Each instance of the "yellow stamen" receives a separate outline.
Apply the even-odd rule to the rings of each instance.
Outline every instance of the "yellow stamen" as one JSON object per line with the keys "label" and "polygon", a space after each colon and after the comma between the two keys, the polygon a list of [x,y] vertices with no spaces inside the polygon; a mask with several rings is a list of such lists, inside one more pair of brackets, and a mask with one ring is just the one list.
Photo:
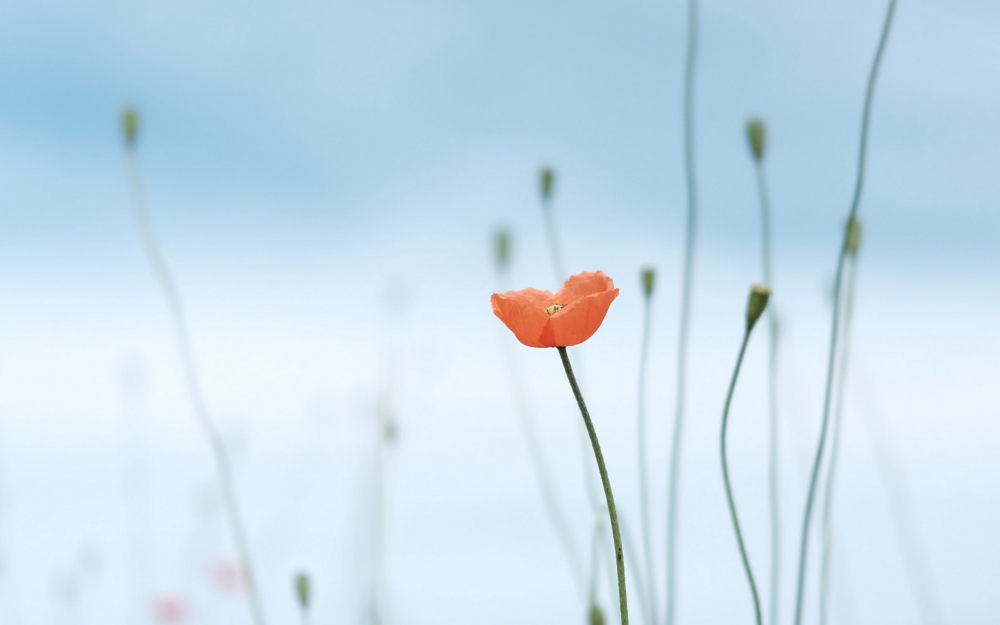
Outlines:
{"label": "yellow stamen", "polygon": [[552,315],[564,307],[564,305],[560,304],[554,304],[545,309],[545,311],[548,315]]}

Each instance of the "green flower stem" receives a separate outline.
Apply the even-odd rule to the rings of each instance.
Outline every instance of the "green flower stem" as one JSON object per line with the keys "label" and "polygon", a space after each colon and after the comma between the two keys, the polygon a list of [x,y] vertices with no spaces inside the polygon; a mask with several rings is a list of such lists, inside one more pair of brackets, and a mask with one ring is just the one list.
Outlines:
{"label": "green flower stem", "polygon": [[698,17],[698,0],[688,0],[688,15],[687,47],[683,88],[684,155],[687,199],[687,216],[683,270],[681,307],[678,352],[676,402],[668,477],[666,545],[666,598],[665,625],[673,625],[676,609],[676,573],[679,482],[685,402],[688,344],[692,288],[697,209],[697,198],[694,145],[694,88],[697,51]]}
{"label": "green flower stem", "polygon": [[214,454],[221,492],[233,538],[246,579],[249,608],[255,625],[264,625],[265,621],[259,597],[248,543],[239,510],[230,461],[223,439],[209,415],[201,390],[180,296],[156,238],[146,205],[138,157],[133,143],[127,149],[127,162],[134,214],[146,257],[167,301],[173,322],[189,394],[199,422]]}
{"label": "green flower stem", "polygon": [[651,625],[655,625],[657,621],[655,593],[651,592],[655,585],[655,581],[649,505],[648,470],[646,452],[646,429],[645,398],[646,376],[650,336],[651,308],[651,297],[647,296],[644,302],[644,315],[640,356],[638,391],[638,424],[637,431],[639,480],[641,515],[641,524],[645,561],[645,586],[647,590],[644,602],[647,622]]}
{"label": "green flower stem", "polygon": [[762,625],[762,616],[759,597],[746,550],[735,506],[729,475],[727,455],[727,435],[729,411],[737,380],[751,333],[749,328],[744,335],[725,402],[723,414],[720,441],[720,446],[723,474],[728,505],[736,536],[744,569],[749,583],[754,605],[756,621],[757,625]]}
{"label": "green flower stem", "polygon": [[[781,566],[781,514],[780,497],[779,436],[777,398],[778,323],[773,304],[767,308],[769,332],[768,383],[769,405],[769,496],[771,524],[770,587],[769,621],[771,625],[778,625],[779,621]],[[770,205],[763,159],[755,159],[755,165],[761,210],[762,242],[762,259],[764,284],[773,289],[773,272]]]}
{"label": "green flower stem", "polygon": [[581,412],[593,449],[604,491],[610,520],[615,551],[620,607],[621,621],[622,625],[628,625],[628,612],[623,549],[619,523],[610,482],[598,438],[583,397],[578,385],[565,347],[557,347],[572,390]]}
{"label": "green flower stem", "polygon": [[831,577],[831,552],[833,537],[833,512],[835,481],[839,460],[842,436],[843,418],[843,410],[853,314],[854,295],[856,291],[857,255],[853,253],[849,258],[849,263],[844,310],[843,337],[832,426],[832,436],[829,465],[827,472],[824,496],[822,524],[822,539],[820,572],[819,613],[820,625],[826,625],[829,617],[829,593]]}
{"label": "green flower stem", "polygon": [[847,254],[847,240],[850,224],[856,219],[864,181],[868,132],[871,108],[878,71],[891,27],[897,0],[889,0],[888,8],[868,81],[863,111],[857,175],[854,194],[837,265],[834,289],[834,306],[824,400],[824,405],[820,436],[813,465],[802,524],[794,624],[801,625],[802,621],[811,516],[815,498],[815,493],[823,458],[829,423],[834,373],[838,348],[843,270]]}

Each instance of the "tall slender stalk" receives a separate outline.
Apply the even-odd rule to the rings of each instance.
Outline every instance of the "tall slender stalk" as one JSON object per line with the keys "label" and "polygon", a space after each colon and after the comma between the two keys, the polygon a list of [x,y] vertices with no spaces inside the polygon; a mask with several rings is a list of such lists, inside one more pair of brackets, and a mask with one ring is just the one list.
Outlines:
{"label": "tall slender stalk", "polygon": [[806,570],[808,554],[810,524],[816,488],[821,467],[829,423],[833,381],[838,346],[843,270],[847,253],[847,239],[850,233],[850,224],[855,223],[863,188],[866,160],[866,154],[871,108],[877,76],[890,30],[897,0],[889,0],[887,12],[869,76],[863,111],[856,184],[842,246],[839,253],[834,288],[834,305],[824,399],[824,405],[820,436],[813,465],[802,524],[794,625],[801,625],[802,620]]}
{"label": "tall slender stalk", "polygon": [[645,560],[645,581],[644,585],[647,589],[644,605],[648,625],[655,625],[658,621],[656,609],[655,578],[653,550],[649,504],[648,470],[646,442],[646,378],[650,338],[652,305],[651,300],[655,276],[653,269],[647,268],[641,273],[644,298],[642,335],[640,353],[638,381],[638,422],[637,429],[638,463],[640,498],[641,525]]}
{"label": "tall slender stalk", "polygon": [[735,506],[729,474],[727,454],[727,437],[729,413],[732,398],[739,373],[751,332],[749,327],[744,334],[724,406],[720,439],[720,447],[723,475],[728,505],[737,540],[742,562],[749,584],[753,600],[757,625],[762,625],[762,617],[759,597],[746,550]]}
{"label": "tall slender stalk", "polygon": [[843,422],[843,411],[853,313],[854,296],[856,291],[857,259],[856,249],[850,253],[848,261],[841,354],[838,373],[836,377],[836,394],[832,424],[830,456],[825,483],[822,522],[822,539],[820,573],[819,614],[820,625],[826,625],[829,617],[829,593],[831,578],[831,552],[833,537],[833,510],[835,479],[839,462]]}
{"label": "tall slender stalk", "polygon": [[[553,205],[553,196],[556,178],[555,170],[551,167],[543,167],[540,173],[540,192],[543,216],[552,266],[556,276],[558,284],[562,284],[568,276],[565,267],[564,258]],[[593,477],[592,467],[587,460],[587,436],[585,431],[581,429],[579,433],[579,442],[581,450],[580,458],[583,464],[584,485],[590,506],[596,517],[603,514],[600,503],[600,495]],[[590,576],[589,585],[594,587],[598,575],[596,566],[590,568]],[[593,543],[592,548],[599,549],[599,543]]]}
{"label": "tall slender stalk", "polygon": [[542,169],[540,182],[541,186],[542,211],[549,250],[552,264],[556,277],[557,283],[561,284],[567,277],[562,249],[552,202],[552,197],[555,180],[555,172],[547,167]]}
{"label": "tall slender stalk", "polygon": [[[769,495],[771,531],[769,618],[770,625],[777,625],[779,621],[781,576],[781,516],[780,493],[780,447],[777,392],[778,322],[773,304],[767,309],[768,323],[768,351],[769,459]],[[764,284],[773,289],[773,269],[771,213],[764,160],[766,140],[766,128],[762,120],[754,119],[748,123],[748,136],[754,161],[761,214],[761,249],[762,271]]]}
{"label": "tall slender stalk", "polygon": [[687,355],[691,305],[697,210],[697,196],[695,162],[694,111],[694,94],[697,53],[698,17],[698,0],[688,0],[688,15],[687,44],[683,89],[684,155],[687,204],[687,217],[684,254],[677,366],[676,401],[668,479],[666,558],[666,594],[665,625],[673,625],[676,611],[676,575],[679,480],[686,393]]}
{"label": "tall slender stalk", "polygon": [[[656,598],[651,599],[649,594],[653,585],[643,579],[641,561],[624,515],[619,520],[625,553],[630,564],[630,573],[633,580],[632,586],[636,591],[640,605],[649,606]],[[650,624],[654,623],[648,611],[648,607],[644,607],[644,613],[645,623]]]}
{"label": "tall slender stalk", "polygon": [[184,373],[190,397],[198,420],[213,452],[220,484],[220,488],[232,535],[246,579],[248,604],[255,625],[264,625],[265,621],[256,583],[250,551],[239,509],[230,460],[222,437],[211,418],[203,398],[180,296],[158,243],[147,207],[136,145],[137,123],[136,113],[130,109],[124,114],[127,166],[132,198],[133,211],[146,257],[167,302],[173,322]]}
{"label": "tall slender stalk", "polygon": [[622,625],[628,625],[628,611],[623,549],[619,523],[610,482],[598,438],[583,397],[578,385],[565,347],[557,347],[558,351],[570,385],[578,405],[590,439],[604,490],[612,532],[615,553],[619,595],[620,613]]}
{"label": "tall slender stalk", "polygon": [[[570,526],[554,485],[549,463],[537,431],[534,415],[526,395],[523,382],[513,349],[513,343],[506,334],[501,337],[504,355],[519,421],[529,456],[541,493],[544,506],[550,522],[562,546],[577,589],[583,599],[587,595],[586,582],[586,574],[583,562],[571,532]],[[496,262],[498,292],[505,292],[508,288],[509,250],[510,246],[509,235],[505,232],[499,232],[496,241]]]}
{"label": "tall slender stalk", "polygon": [[[898,547],[905,567],[912,594],[924,625],[943,625],[945,621],[937,591],[915,522],[910,498],[900,460],[891,443],[891,432],[886,431],[889,425],[875,394],[868,388],[866,404],[871,407],[861,421],[872,445],[881,477]],[[865,380],[862,376],[855,375],[855,380]],[[866,390],[860,384],[858,390]]]}

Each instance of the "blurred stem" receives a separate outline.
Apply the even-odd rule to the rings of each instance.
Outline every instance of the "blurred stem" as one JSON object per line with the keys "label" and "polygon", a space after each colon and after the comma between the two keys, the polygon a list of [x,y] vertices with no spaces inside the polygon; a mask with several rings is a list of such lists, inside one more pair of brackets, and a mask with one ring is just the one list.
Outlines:
{"label": "blurred stem", "polygon": [[[769,426],[769,495],[771,530],[770,579],[770,608],[769,619],[770,625],[778,625],[780,604],[781,524],[779,451],[780,449],[777,390],[778,323],[773,303],[767,310],[769,338],[768,376]],[[772,232],[770,207],[765,168],[762,159],[755,159],[761,213],[762,241],[762,259],[764,284],[773,290]]]}
{"label": "blurred stem", "polygon": [[610,482],[597,435],[581,392],[578,385],[565,347],[557,347],[558,351],[574,395],[579,407],[593,448],[605,495],[612,531],[615,553],[619,595],[621,621],[622,625],[628,625],[628,612],[623,549],[618,519]]}
{"label": "blurred stem", "polygon": [[757,625],[762,625],[762,615],[758,593],[745,547],[735,506],[728,469],[727,450],[727,436],[729,412],[732,398],[751,332],[749,328],[744,334],[736,363],[725,401],[720,438],[720,448],[723,474],[728,505],[738,544],[743,566],[749,583],[754,605],[756,621]]}
{"label": "blurred stem", "polygon": [[[869,387],[867,404],[871,407],[862,420],[875,454],[899,548],[907,573],[907,578],[922,620],[925,625],[941,625],[945,622],[931,571],[916,526],[901,461],[892,447],[888,421],[877,400],[876,396]],[[859,377],[855,366],[855,381]],[[859,384],[859,390],[866,388]]]}
{"label": "blurred stem", "polygon": [[646,439],[645,392],[651,321],[651,296],[647,295],[644,300],[644,311],[642,337],[640,353],[638,389],[638,459],[642,533],[646,569],[645,574],[645,585],[648,591],[644,601],[647,623],[654,625],[658,622],[656,612],[656,599],[652,590],[655,586],[655,581],[649,503],[648,470],[645,439]]}
{"label": "blurred stem", "polygon": [[[542,197],[542,211],[552,266],[556,276],[557,284],[561,286],[568,276],[566,272],[562,248],[553,205],[551,195]],[[590,506],[593,511],[595,518],[603,514],[601,510],[600,497],[592,471],[592,467],[587,460],[587,437],[585,431],[579,430],[579,441],[581,452],[580,458],[582,463],[585,488]],[[598,573],[596,567],[591,569],[589,582],[592,587],[595,583]]]}
{"label": "blurred stem", "polygon": [[[504,330],[501,339],[521,429],[542,497],[543,503],[550,522],[563,548],[577,589],[583,600],[587,592],[586,585],[586,574],[583,561],[573,538],[569,523],[557,494],[547,457],[536,427],[533,411],[529,405],[511,341]],[[503,269],[498,269],[498,283],[500,292],[506,291],[506,275]]]}
{"label": "blurred stem", "polygon": [[[623,515],[619,520],[625,552],[628,554],[628,560],[630,563],[632,579],[634,579],[633,586],[636,590],[640,604],[644,606],[649,606],[652,600],[649,594],[652,588],[652,583],[643,579],[641,567],[641,561],[638,555],[634,541],[625,517]],[[648,611],[648,607],[644,607],[646,623],[651,624],[656,622],[652,620]]]}
{"label": "blurred stem", "polygon": [[820,625],[826,625],[829,617],[829,597],[831,566],[831,552],[833,536],[833,511],[835,479],[839,461],[843,422],[843,411],[853,313],[854,298],[856,289],[857,261],[857,254],[851,254],[848,260],[846,291],[844,306],[843,334],[839,369],[836,379],[836,397],[834,403],[830,456],[824,491],[820,575],[819,610]]}
{"label": "blurred stem", "polygon": [[684,156],[687,202],[687,218],[684,255],[677,369],[676,403],[668,481],[666,560],[666,600],[665,625],[673,625],[676,608],[676,564],[680,458],[684,418],[688,346],[697,208],[694,142],[694,93],[697,52],[698,16],[698,0],[688,0],[688,13],[687,46],[683,90]]}
{"label": "blurred stem", "polygon": [[886,16],[869,77],[863,110],[857,174],[854,194],[838,259],[834,289],[834,306],[824,400],[824,405],[820,436],[814,461],[802,524],[794,624],[801,625],[802,620],[811,515],[814,503],[815,493],[822,462],[829,422],[833,380],[838,345],[843,269],[847,253],[847,240],[849,224],[856,218],[863,188],[869,123],[876,79],[890,30],[897,0],[889,0]]}
{"label": "blurred stem", "polygon": [[249,608],[255,625],[264,625],[265,621],[259,597],[249,548],[239,510],[230,461],[223,439],[210,417],[202,395],[180,296],[156,238],[146,204],[139,161],[135,146],[127,147],[127,162],[134,214],[144,251],[151,268],[167,301],[172,318],[189,394],[198,420],[214,454],[221,492],[232,534],[246,579]]}
{"label": "blurred stem", "polygon": [[557,283],[561,285],[567,278],[562,249],[559,237],[554,210],[550,199],[543,199],[542,211],[544,220],[547,239],[552,263],[556,276]]}

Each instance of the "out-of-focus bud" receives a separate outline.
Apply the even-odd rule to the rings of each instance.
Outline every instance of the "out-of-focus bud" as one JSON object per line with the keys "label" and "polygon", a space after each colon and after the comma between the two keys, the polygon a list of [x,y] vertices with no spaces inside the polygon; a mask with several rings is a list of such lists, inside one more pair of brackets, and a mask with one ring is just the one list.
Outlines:
{"label": "out-of-focus bud", "polygon": [[509,266],[510,246],[510,234],[504,229],[499,229],[496,234],[494,242],[497,266],[500,270],[504,270]]}
{"label": "out-of-focus bud", "polygon": [[390,445],[396,442],[399,435],[399,431],[396,423],[392,418],[387,418],[383,428],[383,437],[386,444]]}
{"label": "out-of-focus bud", "polygon": [[766,308],[771,293],[771,289],[762,285],[756,284],[752,286],[747,307],[747,333],[751,330]]}
{"label": "out-of-focus bud", "polygon": [[642,270],[641,275],[642,285],[644,294],[647,299],[651,297],[653,291],[655,280],[655,271],[652,267],[648,267]]}
{"label": "out-of-focus bud", "polygon": [[751,118],[747,124],[747,134],[752,153],[756,161],[761,161],[763,157],[765,148],[765,126],[763,120],[756,118]]}
{"label": "out-of-focus bud", "polygon": [[301,608],[304,610],[308,610],[311,597],[311,587],[309,575],[305,573],[299,573],[295,578],[295,587],[297,598]]}
{"label": "out-of-focus bud", "polygon": [[605,619],[602,611],[595,603],[591,608],[589,616],[589,625],[605,625]]}
{"label": "out-of-focus bud", "polygon": [[133,147],[137,139],[138,127],[139,121],[138,112],[135,108],[129,107],[124,110],[122,114],[122,128],[125,141],[127,147]]}
{"label": "out-of-focus bud", "polygon": [[551,197],[553,191],[555,172],[551,167],[546,166],[541,169],[540,176],[540,186],[542,201],[547,204]]}
{"label": "out-of-focus bud", "polygon": [[852,217],[848,222],[847,227],[845,241],[845,249],[848,254],[855,255],[857,252],[859,246],[861,233],[861,224],[857,219]]}

